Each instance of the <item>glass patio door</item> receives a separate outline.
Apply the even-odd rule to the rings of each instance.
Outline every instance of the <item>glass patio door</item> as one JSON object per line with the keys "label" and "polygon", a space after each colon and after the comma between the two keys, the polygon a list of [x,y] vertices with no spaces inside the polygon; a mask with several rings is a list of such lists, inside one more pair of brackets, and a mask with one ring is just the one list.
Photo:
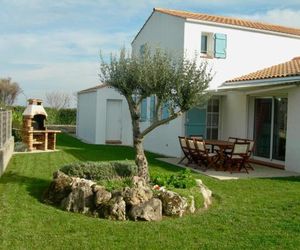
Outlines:
{"label": "glass patio door", "polygon": [[254,131],[254,136],[256,143],[255,152],[255,156],[282,161],[286,160],[285,159],[286,134],[287,124],[287,98],[273,97],[275,98],[259,98],[255,99],[255,108]]}

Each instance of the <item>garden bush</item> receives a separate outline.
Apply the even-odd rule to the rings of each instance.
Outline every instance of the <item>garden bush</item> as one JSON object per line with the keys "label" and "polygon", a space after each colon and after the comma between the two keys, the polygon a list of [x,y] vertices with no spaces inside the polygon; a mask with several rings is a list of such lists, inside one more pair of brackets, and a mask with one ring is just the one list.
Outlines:
{"label": "garden bush", "polygon": [[185,169],[185,170],[178,172],[180,173],[169,175],[165,174],[161,174],[153,175],[151,178],[152,182],[157,185],[162,186],[178,188],[183,188],[181,189],[190,188],[196,186],[196,182],[194,177],[192,175],[191,170]]}
{"label": "garden bush", "polygon": [[137,167],[133,161],[113,161],[95,162],[90,161],[86,162],[79,162],[63,166],[60,170],[66,174],[70,176],[78,177],[96,181],[97,182],[105,180],[109,180],[120,179],[133,176],[137,174]]}

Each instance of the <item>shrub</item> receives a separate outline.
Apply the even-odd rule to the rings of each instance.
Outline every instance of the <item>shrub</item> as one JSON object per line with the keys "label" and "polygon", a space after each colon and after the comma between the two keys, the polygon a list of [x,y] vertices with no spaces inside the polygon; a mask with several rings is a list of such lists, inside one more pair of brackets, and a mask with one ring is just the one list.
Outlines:
{"label": "shrub", "polygon": [[107,162],[79,162],[63,166],[60,170],[66,174],[70,176],[78,177],[96,181],[110,180],[133,176],[137,174],[137,167],[133,161],[109,161]]}
{"label": "shrub", "polygon": [[100,185],[105,186],[106,190],[110,191],[117,190],[121,189],[125,187],[132,187],[133,185],[132,178],[130,177],[123,177],[116,179],[112,179],[100,181],[96,182]]}
{"label": "shrub", "polygon": [[196,182],[194,178],[191,173],[191,170],[187,169],[186,169],[182,171],[181,171],[177,174],[169,175],[165,175],[159,174],[152,177],[152,179],[153,183],[158,185],[160,186],[164,186],[177,188],[181,188],[185,189],[186,188],[190,188],[196,186]]}

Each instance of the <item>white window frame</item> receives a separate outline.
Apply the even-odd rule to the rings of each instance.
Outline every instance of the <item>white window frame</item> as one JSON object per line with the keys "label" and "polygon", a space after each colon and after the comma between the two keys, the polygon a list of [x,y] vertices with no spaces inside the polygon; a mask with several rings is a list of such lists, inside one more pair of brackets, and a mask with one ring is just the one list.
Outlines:
{"label": "white window frame", "polygon": [[[201,35],[200,50],[201,56],[204,57],[210,58],[214,58],[214,33],[208,32],[202,32]],[[202,42],[202,36],[206,36],[207,38],[207,49],[206,53],[203,53],[201,50],[203,49],[201,48]]]}

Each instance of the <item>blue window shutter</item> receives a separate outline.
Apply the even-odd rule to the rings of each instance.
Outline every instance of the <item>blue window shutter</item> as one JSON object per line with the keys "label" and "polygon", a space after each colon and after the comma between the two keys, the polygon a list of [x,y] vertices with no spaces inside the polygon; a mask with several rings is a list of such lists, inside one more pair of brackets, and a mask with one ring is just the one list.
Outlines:
{"label": "blue window shutter", "polygon": [[141,122],[145,122],[147,119],[147,100],[146,98],[142,100],[141,105],[141,115],[140,120]]}
{"label": "blue window shutter", "polygon": [[227,35],[225,34],[216,33],[214,37],[215,41],[215,58],[226,58],[227,39]]}
{"label": "blue window shutter", "polygon": [[140,47],[140,54],[142,57],[145,53],[145,44],[142,44]]}
{"label": "blue window shutter", "polygon": [[153,121],[155,110],[155,97],[153,94],[150,98],[150,121]]}
{"label": "blue window shutter", "polygon": [[168,103],[164,103],[162,106],[162,119],[166,119],[169,118],[169,104]]}

